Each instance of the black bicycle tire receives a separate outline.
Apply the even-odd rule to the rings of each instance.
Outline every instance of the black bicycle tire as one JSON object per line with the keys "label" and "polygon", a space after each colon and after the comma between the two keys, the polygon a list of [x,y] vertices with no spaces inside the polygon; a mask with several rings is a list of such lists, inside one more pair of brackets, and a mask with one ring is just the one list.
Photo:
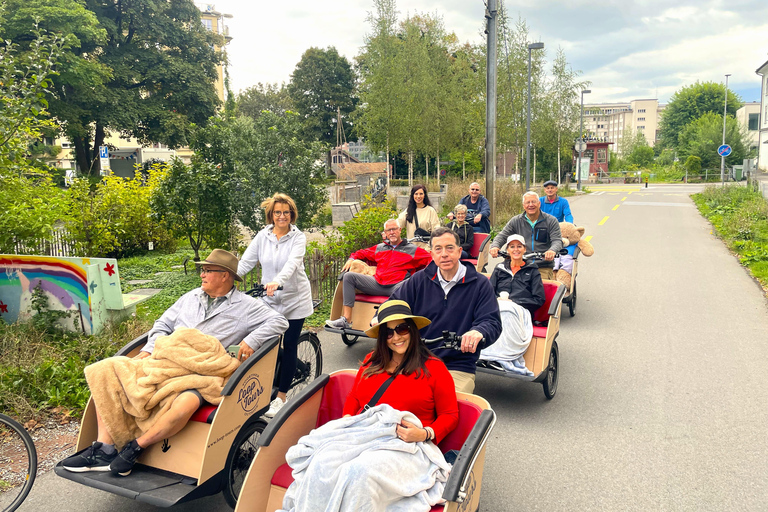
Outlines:
{"label": "black bicycle tire", "polygon": [[3,414],[0,414],[0,423],[6,426],[18,434],[22,440],[29,458],[29,462],[25,481],[19,494],[2,512],[13,512],[22,504],[29,494],[36,478],[38,460],[34,442],[29,434],[23,426],[11,418]]}

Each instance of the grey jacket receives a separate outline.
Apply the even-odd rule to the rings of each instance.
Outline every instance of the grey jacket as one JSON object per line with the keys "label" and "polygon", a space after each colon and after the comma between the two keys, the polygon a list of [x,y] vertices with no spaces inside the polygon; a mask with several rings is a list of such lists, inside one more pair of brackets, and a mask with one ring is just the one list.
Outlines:
{"label": "grey jacket", "polygon": [[152,353],[156,339],[161,336],[170,334],[176,329],[182,327],[195,328],[208,335],[214,336],[226,347],[245,341],[255,351],[265,342],[273,337],[282,335],[288,327],[288,322],[284,316],[270,308],[262,300],[251,297],[236,289],[217,307],[205,318],[207,296],[200,287],[181,296],[154,324],[149,334],[148,342],[141,350]]}
{"label": "grey jacket", "polygon": [[[494,239],[491,248],[495,247],[500,249],[506,246],[506,239],[513,234],[521,234],[526,241],[526,254],[533,252],[543,252],[550,250],[557,252],[563,248],[559,223],[556,218],[541,211],[533,229],[524,212],[511,218],[502,230]],[[537,264],[539,268],[551,268],[555,265],[553,261],[538,260]]]}

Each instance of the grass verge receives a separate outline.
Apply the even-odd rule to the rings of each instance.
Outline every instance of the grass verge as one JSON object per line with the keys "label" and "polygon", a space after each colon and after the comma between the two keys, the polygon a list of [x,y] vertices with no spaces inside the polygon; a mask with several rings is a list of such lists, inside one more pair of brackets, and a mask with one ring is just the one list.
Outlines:
{"label": "grass verge", "polygon": [[706,187],[703,192],[691,196],[702,215],[712,223],[715,232],[738,257],[742,265],[748,268],[761,284],[764,290],[768,291],[768,201],[757,191],[750,186],[731,185],[724,187]]}

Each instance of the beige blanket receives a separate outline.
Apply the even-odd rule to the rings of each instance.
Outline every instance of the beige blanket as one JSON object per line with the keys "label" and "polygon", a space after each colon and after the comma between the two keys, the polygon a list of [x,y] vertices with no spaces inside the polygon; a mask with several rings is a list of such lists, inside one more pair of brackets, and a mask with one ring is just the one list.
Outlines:
{"label": "beige blanket", "polygon": [[219,404],[222,399],[221,392],[228,378],[241,363],[230,355],[217,339],[190,328],[180,328],[170,335],[158,338],[151,356],[144,359],[134,359],[126,357],[112,357],[85,367],[85,375],[97,409],[108,431],[118,448],[143,434],[168,410],[176,397],[185,390],[198,390],[205,400],[213,404]]}

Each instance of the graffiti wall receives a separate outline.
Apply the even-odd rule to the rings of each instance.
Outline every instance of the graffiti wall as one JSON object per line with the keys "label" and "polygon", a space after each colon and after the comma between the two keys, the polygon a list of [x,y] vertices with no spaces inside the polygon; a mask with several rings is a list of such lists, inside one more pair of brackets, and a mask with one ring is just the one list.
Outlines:
{"label": "graffiti wall", "polygon": [[35,288],[39,287],[48,299],[49,309],[69,312],[68,318],[62,321],[66,328],[92,334],[98,332],[108,320],[108,310],[119,310],[124,308],[116,259],[105,258],[76,258],[24,255],[0,255],[0,317],[7,323],[28,319],[34,313],[32,299]]}

